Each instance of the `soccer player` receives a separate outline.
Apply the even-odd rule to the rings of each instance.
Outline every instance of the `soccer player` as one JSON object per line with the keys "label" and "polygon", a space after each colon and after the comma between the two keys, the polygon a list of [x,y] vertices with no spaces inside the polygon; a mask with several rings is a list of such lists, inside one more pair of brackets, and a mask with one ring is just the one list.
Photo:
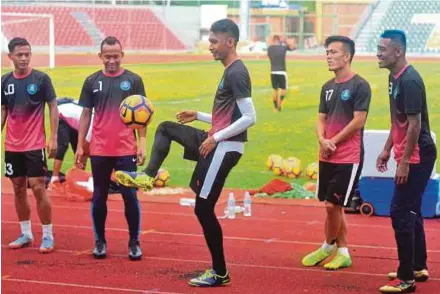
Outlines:
{"label": "soccer player", "polygon": [[[107,201],[110,182],[113,169],[135,171],[137,165],[142,165],[145,159],[145,144],[146,128],[139,129],[137,133],[139,138],[138,146],[135,132],[124,124],[120,118],[119,109],[120,104],[126,97],[137,94],[145,96],[146,95],[142,79],[136,74],[121,67],[124,54],[121,43],[117,38],[110,36],[102,41],[99,56],[104,65],[104,69],[96,72],[85,79],[79,102],[83,109],[80,119],[77,151],[75,157],[76,164],[79,168],[83,168],[85,152],[84,147],[87,131],[90,125],[93,109],[95,113],[94,118],[92,136],[90,147],[90,155],[93,183],[93,192],[91,208],[95,238],[95,247],[93,251],[94,258],[105,258],[107,253],[107,244],[105,236],[105,224],[107,213]],[[125,215],[129,230],[129,259],[138,261],[142,256],[139,242],[140,220],[140,207],[135,188],[121,187],[120,191],[123,197],[125,208]]]}
{"label": "soccer player", "polygon": [[320,248],[305,256],[302,261],[303,266],[314,266],[320,263],[333,254],[337,245],[337,253],[333,259],[324,265],[325,269],[334,270],[351,266],[352,262],[347,245],[347,224],[344,209],[353,195],[355,186],[358,181],[362,167],[364,153],[363,148],[363,129],[367,118],[371,97],[371,90],[367,81],[352,71],[350,67],[355,53],[355,43],[347,37],[341,36],[330,36],[325,42],[327,61],[329,70],[333,72],[335,77],[324,84],[321,91],[317,128],[317,134],[320,147],[319,160],[318,197],[320,201],[324,201],[326,210],[325,233],[325,241]]}
{"label": "soccer player", "polygon": [[[2,76],[1,87],[2,94],[1,105],[2,119],[1,123],[2,131],[7,120],[5,144],[5,175],[10,178],[13,184],[15,199],[15,206],[21,229],[21,236],[16,240],[10,243],[8,247],[16,249],[32,245],[33,239],[30,217],[30,207],[27,195],[27,182],[32,190],[37,202],[37,210],[43,229],[43,235],[41,245],[39,249],[40,253],[48,253],[54,250],[54,239],[52,231],[52,207],[51,202],[46,192],[45,179],[47,170],[45,146],[50,159],[55,155],[57,144],[58,112],[55,99],[56,95],[50,78],[47,74],[31,68],[29,64],[32,56],[31,47],[28,41],[22,38],[13,38],[8,45],[9,52],[8,56],[14,64],[14,71]],[[46,146],[46,139],[44,122],[45,108],[46,102],[49,106],[50,120],[50,138]]]}
{"label": "soccer player", "polygon": [[[218,85],[214,100],[212,114],[187,110],[177,113],[177,122],[164,122],[159,125],[156,131],[150,161],[144,172],[140,173],[118,171],[115,175],[118,182],[124,185],[141,187],[145,189],[151,189],[155,177],[161,165],[169,153],[171,142],[175,141],[184,147],[184,159],[197,161],[191,180],[190,186],[196,195],[195,213],[202,227],[206,241],[212,257],[212,269],[206,270],[204,274],[189,281],[191,286],[218,286],[228,284],[230,279],[225,263],[222,230],[215,214],[214,209],[223,188],[226,178],[231,170],[238,162],[244,151],[244,144],[247,139],[247,129],[255,123],[256,117],[251,95],[251,81],[247,69],[236,53],[236,47],[239,40],[239,28],[231,19],[222,19],[212,24],[209,35],[210,50],[215,60],[220,60],[225,68],[224,73]],[[191,127],[183,125],[196,120],[212,124],[211,129],[207,132]]]}
{"label": "soccer player", "polygon": [[[74,153],[76,152],[78,141],[78,133],[80,117],[83,109],[84,108],[76,103],[75,99],[64,97],[57,99],[57,102],[59,114],[59,123],[57,141],[57,149],[53,166],[53,173],[51,178],[49,187],[52,187],[60,182],[60,173],[64,158],[70,142],[70,144]],[[86,136],[86,150],[90,142],[92,133],[92,127],[90,126]],[[93,123],[93,114],[92,119],[91,126]]]}
{"label": "soccer player", "polygon": [[286,94],[287,84],[286,61],[286,51],[295,49],[295,44],[291,42],[286,42],[283,38],[278,35],[274,35],[272,39],[272,44],[268,47],[268,51],[267,53],[270,60],[271,66],[271,80],[273,91],[273,102],[275,111],[281,111],[283,102]]}
{"label": "soccer player", "polygon": [[386,30],[381,36],[377,53],[380,68],[385,68],[390,71],[389,80],[389,96],[391,116],[391,131],[383,150],[377,159],[377,169],[382,172],[387,170],[387,163],[390,157],[390,152],[393,147],[397,166],[395,177],[395,187],[392,199],[390,212],[398,250],[399,265],[397,273],[390,273],[389,278],[394,280],[389,284],[379,289],[383,292],[394,292],[407,293],[414,292],[416,288],[415,281],[426,281],[429,277],[427,266],[427,254],[423,219],[421,213],[421,207],[422,197],[435,163],[437,152],[435,144],[431,136],[425,87],[422,78],[413,66],[409,65],[406,59],[406,36],[404,32],[399,30]]}

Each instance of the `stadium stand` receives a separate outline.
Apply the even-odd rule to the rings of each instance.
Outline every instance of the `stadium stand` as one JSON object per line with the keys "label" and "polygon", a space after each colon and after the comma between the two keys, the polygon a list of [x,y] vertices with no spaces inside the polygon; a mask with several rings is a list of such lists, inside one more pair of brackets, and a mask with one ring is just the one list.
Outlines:
{"label": "stadium stand", "polygon": [[405,31],[408,37],[407,47],[407,51],[411,53],[440,53],[440,1],[433,0],[429,1],[412,1],[382,0],[378,3],[356,38],[357,47],[357,51],[374,53],[381,33],[386,29],[399,29]]}
{"label": "stadium stand", "polygon": [[158,49],[165,48],[175,50],[180,50],[185,49],[184,44],[162,23],[150,9],[140,9],[100,8],[98,9],[87,9],[85,10],[94,20],[98,28],[103,31],[105,35],[114,35],[120,39],[123,44],[130,44],[130,49]]}
{"label": "stadium stand", "polygon": [[[173,50],[183,50],[187,47],[179,39],[154,13],[151,9],[139,7],[135,8],[101,7],[87,8],[79,6],[66,6],[14,5],[2,5],[1,12],[40,14],[50,14],[54,16],[55,28],[55,46],[60,47],[89,47],[99,45],[99,40],[105,35],[113,35],[119,38],[124,45],[126,49],[147,50],[158,50],[162,49]],[[7,25],[2,25],[2,31],[6,38],[10,39],[19,35],[28,39],[34,45],[44,46],[48,44],[48,38],[47,19],[34,20],[30,22],[23,22],[11,23],[12,20],[31,18],[33,16],[3,16],[3,22],[10,21]]]}
{"label": "stadium stand", "polygon": [[[2,12],[26,13],[35,14],[51,14],[54,16],[55,28],[55,36],[56,46],[93,46],[92,41],[85,30],[81,26],[71,14],[73,8],[69,7],[30,6],[2,6]],[[2,30],[8,40],[14,38],[12,37],[21,36],[27,38],[32,45],[39,46],[48,45],[48,21],[44,19],[40,19],[29,22],[19,22],[15,24],[10,24],[2,26]],[[2,21],[10,20],[27,19],[32,18],[32,16],[3,16]]]}

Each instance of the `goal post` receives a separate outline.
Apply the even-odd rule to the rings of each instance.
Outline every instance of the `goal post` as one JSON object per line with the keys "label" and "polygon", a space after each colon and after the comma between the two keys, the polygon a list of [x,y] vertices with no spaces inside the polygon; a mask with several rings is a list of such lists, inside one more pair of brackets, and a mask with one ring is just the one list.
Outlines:
{"label": "goal post", "polygon": [[[55,29],[54,18],[52,14],[17,13],[9,12],[1,12],[2,21],[1,24],[2,39],[8,41],[15,37],[22,37],[27,38],[33,48],[38,48],[49,56],[48,68],[55,68]],[[48,21],[43,26],[39,25],[43,30],[43,32],[37,31],[33,31],[29,32],[29,23],[36,22],[40,22],[45,19]],[[45,35],[44,31],[47,27],[47,34]],[[37,45],[32,41],[38,40]],[[47,40],[47,44],[43,44],[46,42]]]}

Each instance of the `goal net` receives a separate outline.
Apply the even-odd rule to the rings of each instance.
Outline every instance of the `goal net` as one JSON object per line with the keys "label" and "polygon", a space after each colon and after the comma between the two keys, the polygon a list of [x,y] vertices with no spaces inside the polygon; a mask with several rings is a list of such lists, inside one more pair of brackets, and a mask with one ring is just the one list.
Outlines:
{"label": "goal net", "polygon": [[[32,46],[33,60],[37,58],[41,60],[50,68],[55,68],[55,35],[53,14],[17,13],[1,12],[1,26],[2,56],[9,51],[7,46],[10,40],[16,37],[21,37],[27,39]],[[6,64],[2,61],[2,67]]]}

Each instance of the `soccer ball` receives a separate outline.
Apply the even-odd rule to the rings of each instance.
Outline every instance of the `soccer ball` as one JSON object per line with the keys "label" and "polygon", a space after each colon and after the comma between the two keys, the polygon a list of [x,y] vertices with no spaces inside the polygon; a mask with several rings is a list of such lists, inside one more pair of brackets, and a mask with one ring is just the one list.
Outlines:
{"label": "soccer ball", "polygon": [[124,99],[120,105],[120,116],[123,122],[127,126],[132,129],[138,129],[146,127],[152,119],[154,113],[154,109],[152,103],[145,97],[141,95],[133,95]]}
{"label": "soccer ball", "polygon": [[280,159],[277,159],[273,162],[272,171],[275,175],[279,176],[283,174],[283,168],[282,170],[283,162],[282,158],[278,158]]}
{"label": "soccer ball", "polygon": [[298,158],[292,157],[288,157],[287,159],[283,160],[282,167],[282,171],[283,175],[291,179],[299,177],[301,174],[301,162]]}
{"label": "soccer ball", "polygon": [[306,169],[306,175],[309,179],[313,180],[316,180],[318,178],[319,166],[317,163],[312,163],[308,165]]}
{"label": "soccer ball", "polygon": [[170,177],[170,173],[166,170],[161,168],[158,172],[153,183],[155,187],[162,187],[166,186],[167,182],[168,182]]}
{"label": "soccer ball", "polygon": [[269,156],[266,162],[266,165],[269,170],[273,170],[274,165],[281,166],[282,157],[281,156],[276,154],[273,154]]}

